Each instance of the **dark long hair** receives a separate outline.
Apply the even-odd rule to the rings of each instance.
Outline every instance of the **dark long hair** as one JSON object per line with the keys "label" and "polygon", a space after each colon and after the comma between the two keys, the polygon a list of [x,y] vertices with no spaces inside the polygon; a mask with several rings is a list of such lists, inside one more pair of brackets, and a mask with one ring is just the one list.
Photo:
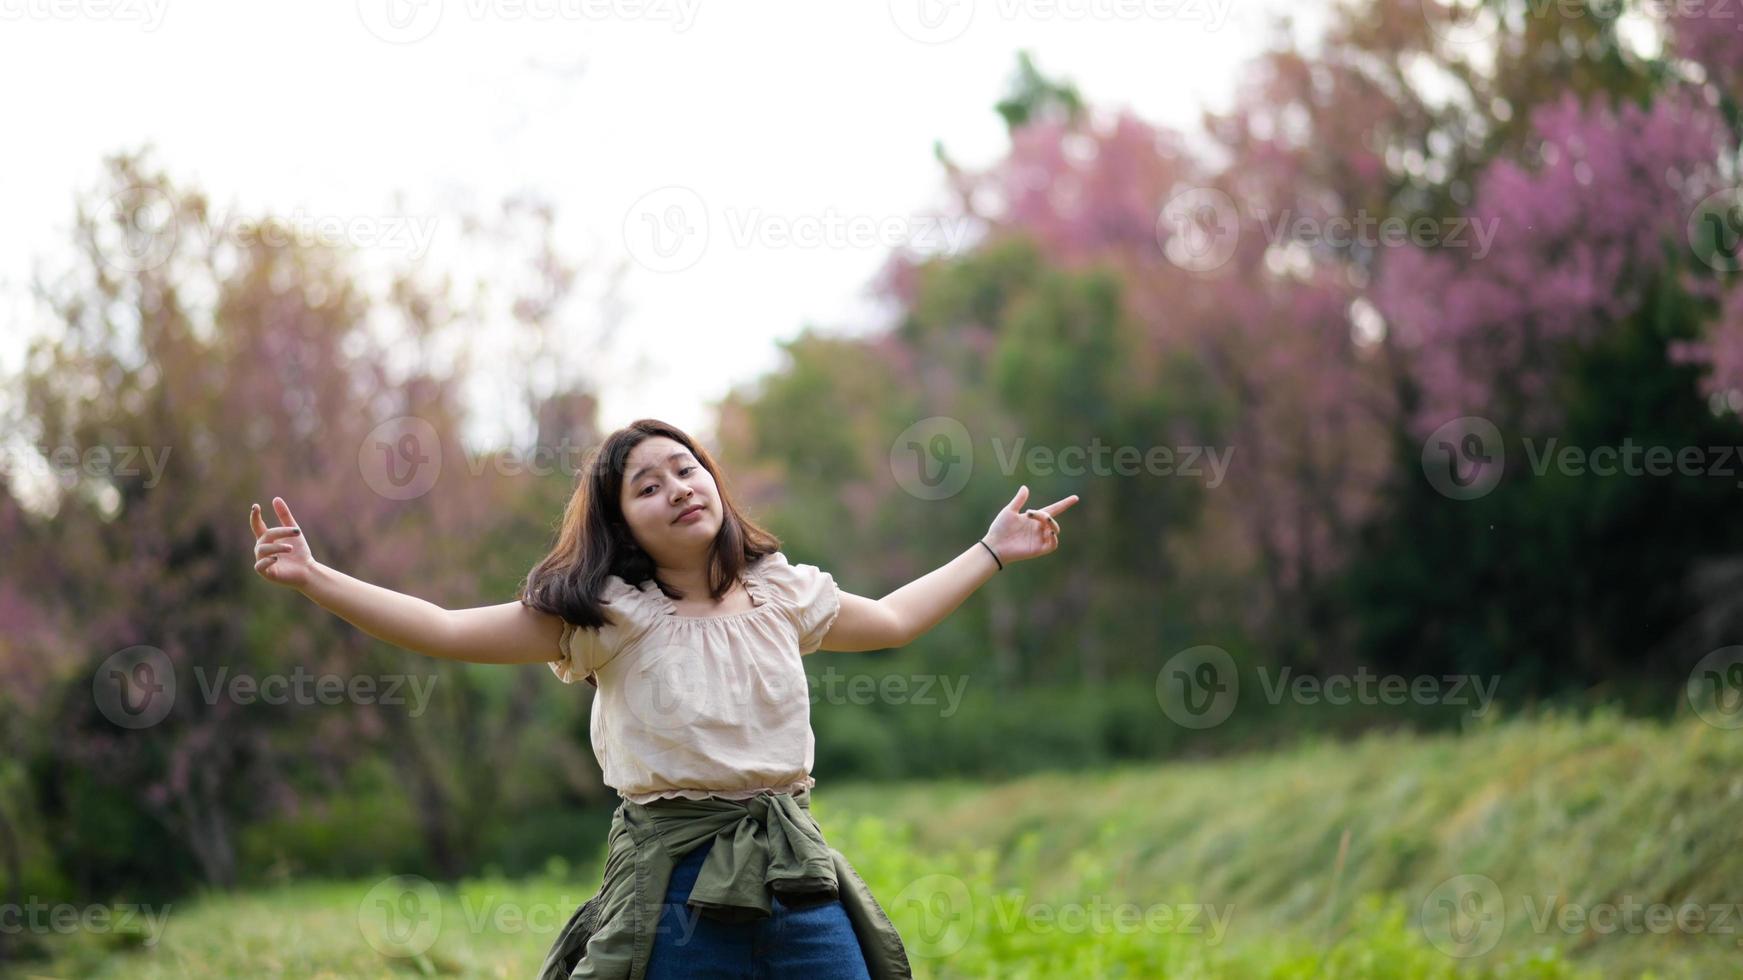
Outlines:
{"label": "dark long hair", "polygon": [[566,509],[554,547],[524,578],[517,597],[523,603],[582,627],[597,628],[607,623],[601,600],[610,574],[638,586],[651,579],[669,598],[682,599],[684,594],[657,580],[653,559],[636,542],[622,513],[620,496],[628,459],[633,449],[649,437],[663,436],[683,445],[714,478],[722,510],[722,526],[711,544],[708,565],[709,594],[717,600],[725,595],[749,564],[779,549],[779,539],[738,512],[724,475],[710,454],[680,429],[655,419],[640,419],[611,433],[601,445],[587,455]]}

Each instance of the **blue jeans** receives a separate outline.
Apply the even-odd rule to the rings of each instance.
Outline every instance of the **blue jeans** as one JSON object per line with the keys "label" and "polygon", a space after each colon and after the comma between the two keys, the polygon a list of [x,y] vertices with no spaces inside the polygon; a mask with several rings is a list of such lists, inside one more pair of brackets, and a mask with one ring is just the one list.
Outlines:
{"label": "blue jeans", "polygon": [[847,912],[839,900],[795,908],[770,895],[771,916],[748,922],[722,922],[689,908],[685,903],[697,879],[711,842],[687,854],[673,869],[648,967],[647,980],[671,980],[675,978],[717,978],[727,980],[802,977],[812,980],[870,980],[867,969]]}

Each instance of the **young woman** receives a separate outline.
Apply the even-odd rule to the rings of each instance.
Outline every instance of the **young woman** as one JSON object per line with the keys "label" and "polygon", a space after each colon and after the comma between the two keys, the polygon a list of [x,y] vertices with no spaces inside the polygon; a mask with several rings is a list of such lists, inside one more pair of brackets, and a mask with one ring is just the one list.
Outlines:
{"label": "young woman", "polygon": [[594,685],[590,735],[605,780],[622,798],[614,816],[602,888],[567,924],[548,955],[541,977],[805,976],[822,979],[911,976],[903,947],[886,915],[844,857],[827,845],[809,813],[813,743],[802,657],[816,651],[867,651],[903,646],[930,630],[1001,568],[1058,549],[1058,515],[1078,502],[1075,494],[1041,509],[1023,510],[1026,486],[996,515],[985,536],[938,569],[877,600],[839,590],[828,571],[788,562],[775,537],[740,514],[711,455],[672,425],[644,418],[611,434],[585,465],[552,551],[531,570],[516,601],[456,611],[370,584],[318,563],[285,500],[272,498],[281,526],[268,528],[256,503],[251,510],[257,573],[275,584],[289,586],[378,639],[433,657],[481,663],[547,663],[560,680]]}

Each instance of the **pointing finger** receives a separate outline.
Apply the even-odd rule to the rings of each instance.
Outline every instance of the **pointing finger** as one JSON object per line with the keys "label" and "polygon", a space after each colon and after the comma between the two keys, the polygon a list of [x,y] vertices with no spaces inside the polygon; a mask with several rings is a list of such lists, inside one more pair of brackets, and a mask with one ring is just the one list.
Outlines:
{"label": "pointing finger", "polygon": [[273,497],[273,503],[274,507],[282,524],[288,526],[296,526],[296,522],[288,504],[284,501],[282,497]]}
{"label": "pointing finger", "polygon": [[1041,509],[1049,514],[1056,515],[1064,512],[1079,501],[1079,496],[1074,494]]}

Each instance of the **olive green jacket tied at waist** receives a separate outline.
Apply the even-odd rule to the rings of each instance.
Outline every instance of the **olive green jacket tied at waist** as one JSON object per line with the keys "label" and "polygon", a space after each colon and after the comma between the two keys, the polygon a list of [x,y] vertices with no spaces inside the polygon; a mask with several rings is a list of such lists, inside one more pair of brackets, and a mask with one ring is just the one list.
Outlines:
{"label": "olive green jacket tied at waist", "polygon": [[641,980],[647,970],[673,867],[695,849],[712,843],[688,900],[689,913],[742,922],[769,916],[771,891],[786,905],[797,906],[839,899],[846,910],[872,978],[911,978],[912,972],[900,936],[866,884],[841,854],[828,845],[810,813],[809,789],[793,793],[766,793],[746,800],[706,799],[659,799],[644,805],[623,799],[613,816],[601,889],[572,915],[547,955],[539,979],[601,978]]}

